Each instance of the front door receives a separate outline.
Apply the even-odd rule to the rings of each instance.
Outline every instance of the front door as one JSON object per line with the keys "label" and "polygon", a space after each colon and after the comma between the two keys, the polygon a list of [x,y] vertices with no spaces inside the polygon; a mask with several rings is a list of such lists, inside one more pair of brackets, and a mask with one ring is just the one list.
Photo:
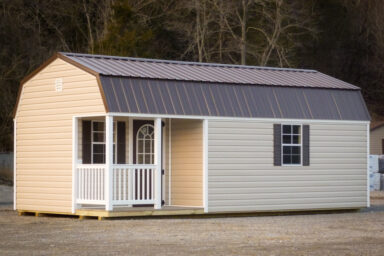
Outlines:
{"label": "front door", "polygon": [[[155,137],[154,130],[154,121],[150,120],[133,120],[133,163],[140,165],[154,165],[154,159],[155,153],[154,146]],[[139,188],[138,183],[143,184],[144,188],[144,195],[140,196],[146,198],[152,198],[154,191],[152,191],[152,183],[154,180],[151,173],[146,173],[140,172],[135,175],[135,193],[136,197],[139,197],[140,193],[137,192]],[[137,200],[144,199],[142,198],[134,198]]]}

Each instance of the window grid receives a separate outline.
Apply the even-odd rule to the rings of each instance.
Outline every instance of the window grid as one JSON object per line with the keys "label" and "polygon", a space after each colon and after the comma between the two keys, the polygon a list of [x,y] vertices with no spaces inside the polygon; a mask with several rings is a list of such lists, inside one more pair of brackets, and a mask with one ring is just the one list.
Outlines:
{"label": "window grid", "polygon": [[[92,144],[91,149],[91,163],[94,164],[105,164],[105,141],[106,137],[105,132],[105,122],[103,121],[92,121],[91,128],[91,140]],[[117,160],[117,149],[116,145],[117,137],[117,129],[116,122],[114,122],[113,129],[113,163],[116,164]],[[95,152],[98,150],[94,150],[98,147],[102,148],[101,149],[101,152]],[[96,140],[95,139],[95,135],[100,135],[102,136]],[[101,139],[101,141],[96,141]]]}
{"label": "window grid", "polygon": [[136,137],[136,163],[139,164],[153,164],[154,162],[154,126],[150,124],[146,124],[142,126],[141,126],[138,131]]}
{"label": "window grid", "polygon": [[287,166],[302,166],[302,125],[287,124],[283,124],[281,128],[282,132],[281,133],[281,138],[282,144],[281,149],[282,165]]}

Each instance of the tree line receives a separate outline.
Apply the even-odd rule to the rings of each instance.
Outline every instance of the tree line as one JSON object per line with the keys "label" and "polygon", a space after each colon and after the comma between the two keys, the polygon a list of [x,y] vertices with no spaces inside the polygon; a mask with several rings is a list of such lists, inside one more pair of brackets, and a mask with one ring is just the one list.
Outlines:
{"label": "tree line", "polygon": [[315,69],[361,87],[371,113],[374,119],[384,118],[384,89],[383,85],[384,45],[384,0],[363,1],[359,0],[68,0],[64,1],[52,0],[0,0],[0,151],[12,150],[12,113],[16,100],[18,87],[21,79],[36,68],[55,52],[61,51],[181,60],[267,66],[305,68]]}

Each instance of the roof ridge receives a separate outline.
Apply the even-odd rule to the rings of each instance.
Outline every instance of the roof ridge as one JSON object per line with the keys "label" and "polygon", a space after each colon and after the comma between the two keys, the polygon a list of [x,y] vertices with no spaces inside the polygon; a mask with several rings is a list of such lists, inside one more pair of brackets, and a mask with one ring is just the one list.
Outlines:
{"label": "roof ridge", "polygon": [[258,66],[244,65],[230,64],[212,63],[202,62],[180,61],[173,60],[155,59],[146,58],[130,57],[117,56],[105,55],[92,54],[78,53],[62,52],[58,53],[68,56],[78,57],[99,58],[121,60],[129,61],[150,62],[154,63],[173,64],[181,65],[202,66],[218,67],[229,68],[240,68],[253,69],[273,71],[289,71],[293,72],[314,73],[318,73],[318,71],[316,70],[307,69],[285,68]]}

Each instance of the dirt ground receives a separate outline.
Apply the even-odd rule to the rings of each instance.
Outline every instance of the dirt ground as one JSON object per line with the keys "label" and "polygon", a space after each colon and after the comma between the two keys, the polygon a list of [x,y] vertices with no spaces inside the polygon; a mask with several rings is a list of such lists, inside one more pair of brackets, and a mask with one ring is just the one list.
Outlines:
{"label": "dirt ground", "polygon": [[218,218],[159,218],[123,219],[98,221],[94,219],[79,220],[71,217],[51,217],[17,216],[9,202],[12,188],[0,185],[0,200],[9,201],[0,205],[0,255],[182,255],[332,255],[384,255],[384,193],[380,192],[372,193],[372,207],[358,212],[304,215],[236,217]]}

